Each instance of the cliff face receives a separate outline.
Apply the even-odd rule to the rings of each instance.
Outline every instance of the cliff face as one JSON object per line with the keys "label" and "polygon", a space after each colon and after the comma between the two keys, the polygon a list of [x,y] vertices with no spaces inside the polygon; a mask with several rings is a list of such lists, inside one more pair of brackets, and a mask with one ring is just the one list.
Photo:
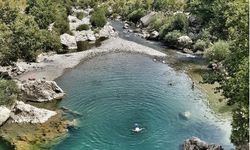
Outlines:
{"label": "cliff face", "polygon": [[196,137],[192,137],[192,138],[185,140],[183,146],[183,150],[223,150],[222,146],[214,144],[210,144]]}

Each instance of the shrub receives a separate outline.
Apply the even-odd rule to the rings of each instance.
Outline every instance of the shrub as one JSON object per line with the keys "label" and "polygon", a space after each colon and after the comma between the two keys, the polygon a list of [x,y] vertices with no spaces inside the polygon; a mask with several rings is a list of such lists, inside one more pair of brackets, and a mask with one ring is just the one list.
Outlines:
{"label": "shrub", "polygon": [[225,60],[229,55],[230,54],[229,47],[230,47],[228,42],[220,40],[218,42],[214,43],[214,45],[210,47],[210,48],[206,50],[205,55],[208,59],[212,60],[221,61]]}
{"label": "shrub", "polygon": [[145,10],[141,9],[139,9],[134,11],[128,15],[128,19],[134,23],[137,23],[140,19],[141,18],[145,15]]}
{"label": "shrub", "polygon": [[178,30],[182,32],[185,32],[187,30],[188,24],[188,20],[186,15],[182,13],[179,13],[175,15],[172,23],[172,27],[174,30]]}
{"label": "shrub", "polygon": [[200,40],[197,40],[193,47],[195,51],[196,49],[196,51],[199,50],[204,51],[207,46],[206,42],[202,40],[198,39]]}
{"label": "shrub", "polygon": [[27,61],[34,61],[36,57],[36,51],[42,49],[42,44],[40,38],[40,34],[41,34],[38,26],[34,19],[34,17],[29,15],[21,14],[16,18],[16,19],[12,27],[13,32],[13,36],[11,38],[11,48],[14,49],[19,58],[25,59]]}
{"label": "shrub", "polygon": [[95,27],[102,27],[106,24],[107,20],[106,15],[105,17],[105,12],[101,9],[98,8],[96,11],[94,11],[90,19],[91,24]]}
{"label": "shrub", "polygon": [[178,40],[179,37],[182,36],[182,33],[176,30],[175,30],[171,32],[170,32],[166,35],[165,35],[164,39],[164,43],[165,41],[168,45],[173,46],[177,44]]}
{"label": "shrub", "polygon": [[10,24],[13,23],[16,18],[18,14],[18,10],[15,8],[11,8],[8,2],[5,3],[1,2],[0,3],[0,22],[2,22],[6,24]]}
{"label": "shrub", "polygon": [[89,30],[89,26],[86,24],[82,24],[84,25],[81,25],[75,29],[78,31],[87,30]]}
{"label": "shrub", "polygon": [[11,63],[11,61],[13,61],[17,60],[17,56],[14,50],[10,48],[11,42],[11,38],[13,33],[12,32],[9,28],[8,26],[3,23],[0,23],[0,48],[1,46],[0,51],[0,65],[10,65]]}
{"label": "shrub", "polygon": [[85,17],[85,14],[82,12],[78,12],[76,15],[77,18],[81,20]]}
{"label": "shrub", "polygon": [[51,0],[44,0],[47,2],[43,2],[36,0],[36,2],[31,5],[35,5],[33,7],[29,6],[29,15],[30,13],[33,17],[34,15],[35,20],[37,23],[39,27],[39,28],[43,29],[47,29],[49,25],[50,24],[54,22],[56,14],[54,13],[56,12],[55,7],[56,7],[54,3],[53,4]]}
{"label": "shrub", "polygon": [[61,49],[60,37],[59,36],[56,32],[50,32],[46,30],[42,30],[41,33],[40,38],[42,45],[42,49],[40,49],[46,52],[51,51],[58,51],[56,50]]}
{"label": "shrub", "polygon": [[177,14],[168,18],[168,21],[167,19],[165,23],[160,29],[160,38],[164,38],[167,33],[173,31],[173,30],[177,30],[181,32],[186,32],[188,25],[188,20],[185,14],[180,13],[178,14]]}
{"label": "shrub", "polygon": [[160,28],[165,24],[166,24],[169,19],[168,20],[168,16],[167,18],[164,14],[157,14],[157,15],[153,17],[152,21],[150,23],[151,28],[156,29],[154,30],[160,31]]}
{"label": "shrub", "polygon": [[60,34],[66,33],[69,32],[70,28],[69,30],[69,24],[67,18],[68,17],[64,18],[66,17],[64,17],[56,19],[54,26],[54,30]]}
{"label": "shrub", "polygon": [[18,89],[16,83],[14,81],[10,80],[6,80],[0,79],[0,105],[8,105],[8,106],[12,105],[17,98],[18,93]]}

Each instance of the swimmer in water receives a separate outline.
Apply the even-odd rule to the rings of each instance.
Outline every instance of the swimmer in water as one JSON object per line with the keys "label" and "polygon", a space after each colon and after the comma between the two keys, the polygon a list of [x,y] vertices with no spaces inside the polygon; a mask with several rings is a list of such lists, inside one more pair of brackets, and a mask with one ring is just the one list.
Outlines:
{"label": "swimmer in water", "polygon": [[142,131],[144,128],[140,128],[138,124],[136,122],[135,127],[136,128],[132,129],[133,132],[137,132],[137,133]]}

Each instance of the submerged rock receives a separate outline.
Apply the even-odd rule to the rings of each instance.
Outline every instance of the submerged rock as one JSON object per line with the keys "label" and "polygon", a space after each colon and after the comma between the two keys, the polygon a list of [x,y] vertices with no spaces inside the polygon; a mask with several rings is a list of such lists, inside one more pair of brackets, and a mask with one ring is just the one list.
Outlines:
{"label": "submerged rock", "polygon": [[192,138],[185,140],[183,146],[183,150],[223,150],[222,146],[214,144],[210,144],[196,137],[192,137]]}
{"label": "submerged rock", "polygon": [[12,122],[19,123],[42,123],[46,122],[49,118],[57,114],[55,111],[52,111],[40,108],[37,108],[31,105],[25,103],[21,101],[17,101],[13,109],[12,110],[10,117]]}
{"label": "submerged rock", "polygon": [[10,116],[11,112],[11,110],[5,106],[0,106],[0,126],[6,122]]}
{"label": "submerged rock", "polygon": [[185,111],[187,112],[179,113],[179,116],[183,119],[187,120],[191,117],[191,113],[189,111]]}
{"label": "submerged rock", "polygon": [[65,45],[68,49],[77,49],[76,37],[75,39],[75,37],[70,35],[66,33],[65,33],[60,36],[61,44]]}
{"label": "submerged rock", "polygon": [[48,81],[40,80],[37,80],[33,81],[26,81],[22,83],[19,83],[18,85],[21,90],[21,95],[23,99],[29,101],[42,102],[55,100],[62,99],[65,94],[63,90],[57,85],[55,81]]}

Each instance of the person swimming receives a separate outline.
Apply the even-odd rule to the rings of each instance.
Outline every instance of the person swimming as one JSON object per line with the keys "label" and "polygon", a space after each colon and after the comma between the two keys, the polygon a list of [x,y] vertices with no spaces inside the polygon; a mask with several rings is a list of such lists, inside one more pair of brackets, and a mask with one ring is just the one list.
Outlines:
{"label": "person swimming", "polygon": [[144,128],[140,128],[138,124],[136,122],[135,124],[135,128],[132,129],[132,131],[137,133],[142,131]]}

